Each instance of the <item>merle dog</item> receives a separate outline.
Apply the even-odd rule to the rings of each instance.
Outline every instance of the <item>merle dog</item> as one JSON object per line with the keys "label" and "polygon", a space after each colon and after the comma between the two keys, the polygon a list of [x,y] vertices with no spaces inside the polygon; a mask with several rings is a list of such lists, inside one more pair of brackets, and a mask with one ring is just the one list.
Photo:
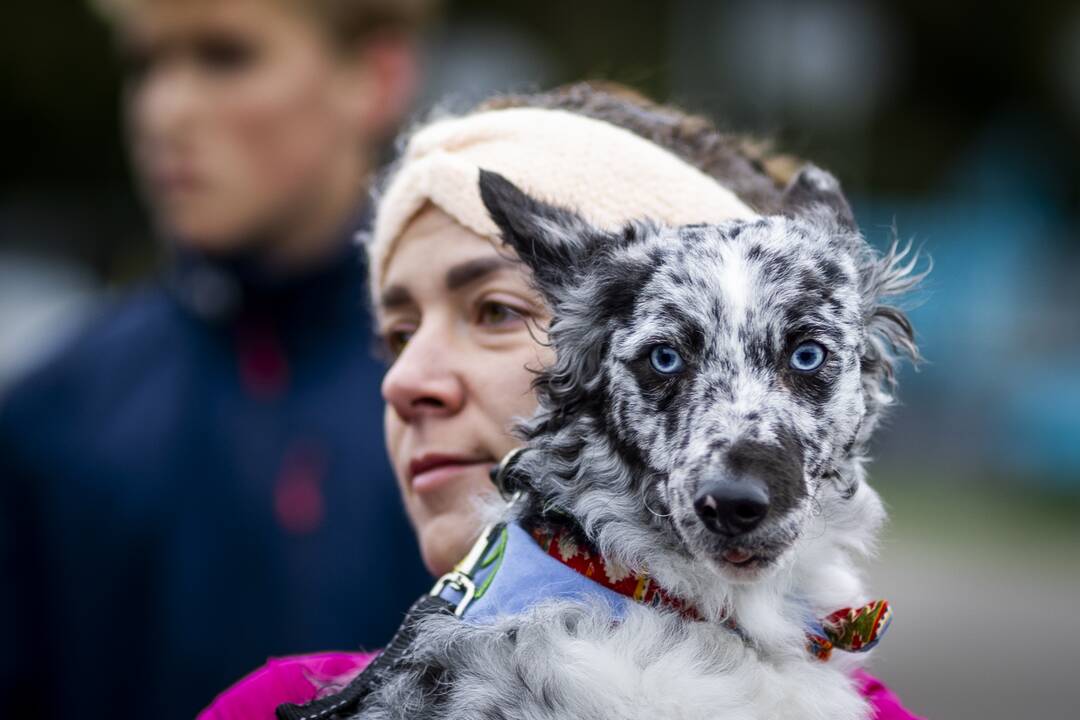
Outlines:
{"label": "merle dog", "polygon": [[884,514],[879,498],[863,480],[867,441],[889,401],[898,356],[918,357],[911,325],[887,299],[911,289],[920,277],[903,251],[875,252],[862,238],[834,177],[808,165],[786,189],[783,214],[721,224],[666,227],[642,220],[615,234],[598,231],[572,212],[529,197],[500,175],[481,172],[481,194],[491,216],[553,310],[549,334],[557,359],[535,379],[540,409],[520,427],[527,448],[513,468],[521,492],[506,521],[524,528],[564,562],[588,547],[609,588],[629,578],[659,587],[652,600],[616,607],[602,596],[557,593],[540,580],[526,588],[531,600],[476,623],[441,613],[421,620],[411,647],[367,699],[362,718],[828,718],[832,720],[866,718],[869,710],[850,678],[859,656],[809,650],[816,618],[867,602],[854,561],[869,551]]}

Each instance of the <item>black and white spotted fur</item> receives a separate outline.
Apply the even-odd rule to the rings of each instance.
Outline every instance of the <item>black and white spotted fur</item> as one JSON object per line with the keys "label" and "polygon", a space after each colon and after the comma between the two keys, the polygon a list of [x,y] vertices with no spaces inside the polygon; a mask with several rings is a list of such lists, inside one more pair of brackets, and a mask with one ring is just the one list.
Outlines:
{"label": "black and white spotted fur", "polygon": [[[528,197],[499,175],[482,173],[481,194],[505,241],[531,269],[537,286],[554,310],[549,336],[557,358],[535,381],[541,408],[521,428],[530,448],[519,464],[531,487],[514,513],[533,520],[553,508],[572,516],[609,562],[653,575],[667,590],[697,607],[705,622],[634,604],[622,622],[612,623],[607,606],[553,600],[484,628],[441,617],[426,622],[407,668],[380,689],[360,718],[724,718],[862,719],[869,711],[849,677],[857,658],[841,653],[825,664],[806,653],[805,618],[867,601],[854,561],[869,551],[884,514],[878,497],[862,477],[867,441],[889,400],[897,355],[918,356],[909,322],[887,299],[911,288],[919,278],[902,251],[878,255],[860,236],[836,181],[826,172],[807,166],[786,191],[784,214],[752,220],[674,228],[639,221],[617,234],[599,232],[575,214]],[[769,512],[753,531],[733,538],[708,530],[694,507],[694,497],[708,477],[753,471],[768,486]],[[828,349],[825,364],[813,375],[794,372],[788,361],[794,347],[809,338]],[[650,350],[662,343],[685,358],[684,372],[666,377],[650,366]],[[736,546],[754,557],[748,563],[728,563],[723,556]],[[737,635],[717,621],[732,613],[743,633]]]}

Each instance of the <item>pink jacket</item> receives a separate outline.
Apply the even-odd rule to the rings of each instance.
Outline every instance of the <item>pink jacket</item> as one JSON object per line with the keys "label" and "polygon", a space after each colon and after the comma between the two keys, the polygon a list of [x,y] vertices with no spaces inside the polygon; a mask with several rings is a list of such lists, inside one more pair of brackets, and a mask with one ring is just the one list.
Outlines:
{"label": "pink jacket", "polygon": [[[314,699],[322,687],[341,688],[354,678],[375,657],[376,653],[350,653],[328,652],[323,653],[271,659],[264,665],[223,692],[198,716],[198,720],[274,720],[274,710],[280,703],[303,703]],[[868,699],[875,712],[873,720],[921,720],[902,706],[898,698],[876,678],[859,670],[855,676],[861,693]]]}

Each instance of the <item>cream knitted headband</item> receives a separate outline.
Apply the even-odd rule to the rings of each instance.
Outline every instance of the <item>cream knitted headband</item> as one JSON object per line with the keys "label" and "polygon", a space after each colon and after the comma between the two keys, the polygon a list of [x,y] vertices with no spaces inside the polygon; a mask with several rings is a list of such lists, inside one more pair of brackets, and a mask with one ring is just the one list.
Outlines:
{"label": "cream knitted headband", "polygon": [[480,169],[498,172],[538,199],[573,209],[600,229],[617,230],[633,219],[648,218],[670,224],[686,224],[755,217],[755,213],[732,193],[711,178],[655,144],[614,125],[564,111],[529,108],[516,108],[485,112],[434,122],[411,136],[398,169],[377,204],[375,224],[367,245],[373,297],[377,299],[389,260],[397,240],[414,215],[430,201],[466,228],[490,239],[499,235],[481,200],[478,186]]}

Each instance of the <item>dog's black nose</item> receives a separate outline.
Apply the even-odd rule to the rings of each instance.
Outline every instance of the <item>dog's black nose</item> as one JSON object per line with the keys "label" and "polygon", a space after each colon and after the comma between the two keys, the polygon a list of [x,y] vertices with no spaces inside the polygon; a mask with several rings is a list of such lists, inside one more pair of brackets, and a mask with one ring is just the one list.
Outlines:
{"label": "dog's black nose", "polygon": [[715,533],[733,536],[749,532],[763,520],[769,510],[769,496],[767,488],[762,484],[749,478],[737,480],[723,480],[706,483],[699,490],[694,502],[695,511],[709,530]]}

